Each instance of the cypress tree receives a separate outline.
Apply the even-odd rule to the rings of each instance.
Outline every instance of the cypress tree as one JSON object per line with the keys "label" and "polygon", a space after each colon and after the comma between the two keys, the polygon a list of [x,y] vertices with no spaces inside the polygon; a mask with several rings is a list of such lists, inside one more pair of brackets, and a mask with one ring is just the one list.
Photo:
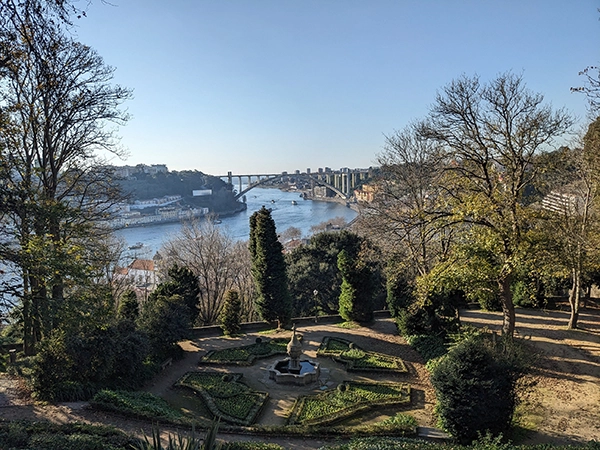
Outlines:
{"label": "cypress tree", "polygon": [[369,267],[359,257],[358,252],[344,250],[338,254],[338,267],[342,276],[341,291],[339,301],[339,313],[346,321],[368,322],[373,319],[372,273]]}
{"label": "cypress tree", "polygon": [[288,283],[282,245],[277,238],[275,223],[271,216],[270,211],[263,206],[260,210],[254,213],[250,218],[250,232],[249,247],[252,259],[252,274],[257,290],[257,297],[255,301],[255,306],[262,319],[268,321],[277,320],[280,328],[289,321],[291,314],[291,302],[288,290]]}
{"label": "cypress tree", "polygon": [[238,334],[240,330],[240,323],[241,301],[238,292],[234,290],[230,290],[225,293],[223,308],[220,316],[221,327],[224,334],[227,336]]}
{"label": "cypress tree", "polygon": [[175,295],[180,296],[183,302],[189,309],[190,323],[193,327],[199,314],[198,305],[198,300],[200,292],[199,279],[189,268],[180,266],[174,264],[168,271],[169,281],[159,284],[156,290],[158,295],[169,297]]}

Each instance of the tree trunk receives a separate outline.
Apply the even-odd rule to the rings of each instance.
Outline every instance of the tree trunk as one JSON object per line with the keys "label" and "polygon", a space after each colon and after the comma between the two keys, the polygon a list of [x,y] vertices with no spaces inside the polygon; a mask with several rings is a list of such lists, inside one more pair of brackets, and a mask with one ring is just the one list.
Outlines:
{"label": "tree trunk", "polygon": [[581,293],[581,273],[578,269],[573,269],[572,274],[573,280],[572,288],[571,292],[569,296],[569,300],[571,312],[568,324],[568,329],[573,329],[577,328],[578,317],[579,313],[579,308]]}
{"label": "tree trunk", "polygon": [[509,274],[498,280],[500,299],[502,304],[503,316],[502,334],[506,336],[512,337],[514,333],[516,320],[511,288],[512,275]]}

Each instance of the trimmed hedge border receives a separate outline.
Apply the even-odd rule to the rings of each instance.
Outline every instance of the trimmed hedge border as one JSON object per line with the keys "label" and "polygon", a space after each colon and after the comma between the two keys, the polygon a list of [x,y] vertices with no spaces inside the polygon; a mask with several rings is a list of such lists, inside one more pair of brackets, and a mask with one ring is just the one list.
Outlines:
{"label": "trimmed hedge border", "polygon": [[[233,347],[220,350],[212,350],[208,352],[200,358],[200,365],[226,365],[249,366],[253,364],[256,359],[266,358],[277,355],[283,355],[287,354],[287,347],[288,340],[284,338],[275,338],[263,342],[259,342],[245,346]],[[239,352],[239,357],[232,358],[225,355],[230,354],[234,354]],[[263,351],[266,347],[269,351]]]}
{"label": "trimmed hedge border", "polygon": [[[322,426],[329,425],[339,421],[369,410],[378,406],[388,406],[405,405],[410,403],[410,385],[403,383],[366,383],[362,382],[344,381],[337,389],[309,396],[302,396],[297,399],[288,418],[288,425]],[[307,402],[312,400],[321,401],[326,404],[332,399],[336,397],[340,391],[340,386],[345,386],[349,390],[353,388],[363,387],[376,388],[384,387],[395,388],[401,392],[397,395],[392,395],[376,400],[364,400],[339,409],[334,412],[328,411],[324,412],[322,416],[312,419],[302,420],[300,419],[303,409],[307,407]]]}
{"label": "trimmed hedge border", "polygon": [[[253,391],[239,380],[244,376],[240,373],[226,374],[219,372],[188,372],[175,383],[175,387],[182,387],[191,390],[202,398],[210,412],[216,417],[233,424],[248,426],[254,423],[268,399],[269,394],[266,392]],[[240,400],[240,396],[249,396],[253,398],[253,405],[247,412],[244,418],[236,417],[224,410],[223,404],[231,401]],[[193,383],[191,379],[195,377],[208,378],[215,380],[223,380],[218,382],[216,389],[207,388],[198,383]],[[236,386],[232,392],[231,385]],[[224,378],[229,378],[226,382]]]}
{"label": "trimmed hedge border", "polygon": [[187,417],[177,410],[170,407],[166,401],[160,397],[144,391],[119,391],[103,390],[98,392],[90,402],[91,406],[96,409],[116,413],[128,417],[154,421],[158,421],[175,425],[196,426],[205,427],[209,425],[210,421],[199,417],[195,418]]}
{"label": "trimmed hedge border", "polygon": [[[408,371],[402,359],[389,355],[375,352],[365,351],[351,341],[341,338],[336,338],[325,336],[317,352],[317,356],[331,356],[334,361],[345,365],[346,371],[351,372],[399,373],[407,373]],[[360,361],[370,356],[374,357],[379,360],[387,361],[396,367],[381,367],[369,365],[360,365]],[[345,358],[344,354],[355,350],[364,352],[364,357],[360,359],[352,358]]]}

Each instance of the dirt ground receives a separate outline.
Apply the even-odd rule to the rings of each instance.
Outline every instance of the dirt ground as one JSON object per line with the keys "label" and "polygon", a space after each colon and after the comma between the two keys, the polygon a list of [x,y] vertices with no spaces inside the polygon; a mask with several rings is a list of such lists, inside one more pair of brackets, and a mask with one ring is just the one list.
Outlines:
{"label": "dirt ground", "polygon": [[[517,335],[525,341],[531,351],[533,367],[532,373],[524,377],[521,383],[520,404],[517,409],[517,416],[522,426],[532,431],[524,435],[523,444],[551,443],[575,444],[593,440],[600,441],[600,308],[597,303],[589,305],[579,316],[579,330],[566,330],[569,315],[568,311],[552,310],[517,310]],[[462,322],[495,330],[500,330],[501,318],[500,313],[492,313],[475,310],[462,312]]]}
{"label": "dirt ground", "polygon": [[[583,311],[580,320],[581,330],[566,330],[568,313],[559,311],[519,310],[517,314],[517,332],[530,346],[535,366],[532,374],[526,376],[522,384],[522,401],[518,409],[520,423],[532,431],[517,437],[524,443],[582,443],[593,439],[600,440],[600,308],[594,307]],[[333,325],[318,325],[297,328],[304,338],[303,349],[306,356],[315,360],[318,347],[324,335],[343,337],[353,341],[364,349],[399,356],[405,361],[409,370],[409,374],[368,376],[371,380],[408,382],[412,389],[411,406],[402,410],[415,416],[421,427],[432,427],[435,423],[433,409],[435,398],[423,360],[398,335],[392,319],[379,319],[372,326],[346,329]],[[0,417],[7,419],[45,419],[60,423],[76,421],[114,426],[128,433],[139,435],[143,432],[150,434],[151,424],[92,410],[84,402],[47,405],[32,402],[26,395],[19,381],[0,374]],[[244,379],[253,389],[270,392],[270,401],[258,421],[263,424],[282,424],[285,420],[285,414],[297,396],[319,390],[321,384],[331,387],[346,379],[364,379],[362,375],[346,373],[342,366],[319,357],[323,369],[320,385],[297,388],[280,386],[269,380],[266,368],[272,360],[260,360],[249,368],[225,367],[218,369],[244,373]],[[169,366],[146,387],[148,391],[169,398],[173,383],[186,372],[192,370],[214,370],[218,367],[199,367],[198,362],[201,355],[210,350],[253,343],[259,334],[249,334],[241,338],[203,338],[183,343],[185,357]],[[496,329],[500,328],[501,318],[500,314],[471,310],[462,312],[462,318],[465,323]],[[326,444],[325,440],[311,439],[278,438],[268,440],[279,444],[288,449],[314,449]],[[362,423],[379,419],[392,412],[378,411],[365,418]],[[223,435],[226,440],[266,439],[262,437]],[[169,427],[160,427],[167,431],[175,431]]]}

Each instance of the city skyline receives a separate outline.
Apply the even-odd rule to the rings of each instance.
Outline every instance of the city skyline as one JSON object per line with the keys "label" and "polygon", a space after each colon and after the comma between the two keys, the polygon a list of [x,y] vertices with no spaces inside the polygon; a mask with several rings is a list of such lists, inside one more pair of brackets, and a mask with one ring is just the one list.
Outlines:
{"label": "city skyline", "polygon": [[578,72],[597,63],[600,27],[597,1],[584,0],[574,3],[540,0],[495,2],[465,1],[294,1],[282,3],[271,0],[250,2],[115,0],[108,4],[96,1],[87,7],[86,17],[75,21],[75,38],[97,50],[107,64],[116,67],[115,82],[134,89],[134,98],[125,105],[134,118],[118,132],[131,156],[126,160],[111,160],[114,165],[165,164],[172,170],[196,169],[209,174],[288,171],[322,167],[373,167],[388,135],[425,116],[438,91],[457,77],[478,75],[486,81],[507,70],[522,76],[530,90],[542,93],[555,108],[565,107],[579,118],[580,127],[586,124],[586,96],[570,92],[570,88],[584,83]]}

